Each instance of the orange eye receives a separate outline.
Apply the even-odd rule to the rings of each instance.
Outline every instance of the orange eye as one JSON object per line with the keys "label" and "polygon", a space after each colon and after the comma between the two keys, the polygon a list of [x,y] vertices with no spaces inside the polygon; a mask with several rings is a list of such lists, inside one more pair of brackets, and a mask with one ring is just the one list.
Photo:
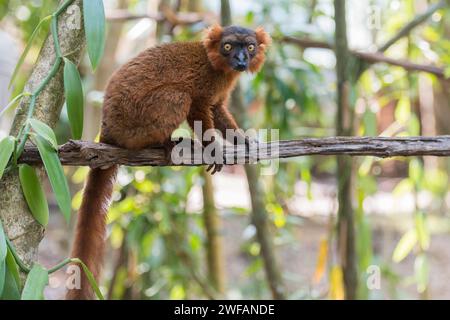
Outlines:
{"label": "orange eye", "polygon": [[225,51],[230,51],[232,49],[232,45],[228,43],[224,44],[224,47],[223,47]]}
{"label": "orange eye", "polygon": [[251,52],[253,52],[255,49],[255,45],[251,44],[248,46],[248,51]]}

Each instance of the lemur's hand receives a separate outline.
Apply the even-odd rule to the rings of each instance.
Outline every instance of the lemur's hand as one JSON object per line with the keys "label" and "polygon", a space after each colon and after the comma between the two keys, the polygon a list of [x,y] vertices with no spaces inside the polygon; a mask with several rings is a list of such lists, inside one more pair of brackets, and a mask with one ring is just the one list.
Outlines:
{"label": "lemur's hand", "polygon": [[[208,142],[204,142],[203,147],[204,156],[203,158],[209,162],[215,162],[210,164],[209,165],[206,170],[206,171],[211,173],[212,175],[216,173],[221,171],[226,161],[225,157],[223,153],[223,144],[220,143],[213,137],[212,141]],[[205,150],[208,146],[208,150],[209,150],[213,151],[209,154],[205,154]],[[216,151],[220,151],[219,152],[216,156]],[[215,161],[220,161],[218,162]]]}
{"label": "lemur's hand", "polygon": [[[259,141],[257,138],[248,136],[245,136],[245,144],[246,148],[245,152],[249,159],[249,163],[257,162],[259,161],[258,152]],[[256,152],[256,156],[252,156],[251,152]]]}

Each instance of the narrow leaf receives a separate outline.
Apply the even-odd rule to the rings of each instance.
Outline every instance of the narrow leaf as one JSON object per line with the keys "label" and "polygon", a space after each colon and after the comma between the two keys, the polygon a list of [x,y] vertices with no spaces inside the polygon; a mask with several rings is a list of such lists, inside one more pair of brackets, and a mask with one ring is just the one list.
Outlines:
{"label": "narrow leaf", "polygon": [[415,276],[417,284],[417,290],[419,293],[423,293],[426,289],[428,285],[429,279],[429,268],[428,261],[426,255],[422,253],[416,257],[414,266],[415,272]]}
{"label": "narrow leaf", "polygon": [[12,99],[8,104],[0,113],[0,118],[11,108],[23,97],[25,96],[29,96],[31,94],[27,93],[21,93]]}
{"label": "narrow leaf", "polygon": [[54,132],[48,125],[43,122],[36,119],[30,119],[29,122],[34,132],[49,142],[56,151],[58,149],[58,145],[55,133]]}
{"label": "narrow leaf", "polygon": [[3,227],[1,221],[0,222],[0,262],[2,262],[6,259],[7,251],[6,235],[5,235]]}
{"label": "narrow leaf", "polygon": [[413,249],[417,242],[417,235],[416,230],[413,229],[404,234],[402,237],[394,250],[393,255],[393,261],[398,263],[402,261],[412,250]]}
{"label": "narrow leaf", "polygon": [[93,275],[89,269],[80,259],[76,258],[74,259],[72,259],[72,261],[81,265],[84,272],[90,284],[97,296],[99,300],[104,300],[104,298],[101,292]]}
{"label": "narrow leaf", "polygon": [[26,46],[15,68],[9,84],[9,88],[13,84],[18,73],[28,53],[32,46],[33,41],[39,32],[42,26],[51,19],[51,15],[49,15],[41,20],[34,30],[30,37]]}
{"label": "narrow leaf", "polygon": [[14,137],[8,136],[0,141],[0,180],[2,177],[5,169],[13,153],[15,144],[15,140]]}
{"label": "narrow leaf", "polygon": [[64,75],[64,84],[66,101],[68,116],[71,127],[72,135],[74,139],[80,139],[82,135],[83,129],[84,100],[83,90],[80,76],[78,71],[76,65],[69,60],[65,58]]}
{"label": "narrow leaf", "polygon": [[49,279],[47,270],[46,270],[38,264],[34,264],[26,280],[24,288],[22,292],[21,300],[44,300],[44,290],[47,284]]}
{"label": "narrow leaf", "polygon": [[20,293],[19,288],[16,281],[15,280],[13,275],[10,271],[9,268],[6,268],[5,273],[5,280],[3,292],[0,297],[0,300],[19,300],[20,298]]}
{"label": "narrow leaf", "polygon": [[5,283],[6,275],[6,261],[2,261],[4,262],[0,262],[0,297],[3,293]]}
{"label": "narrow leaf", "polygon": [[6,260],[6,265],[7,269],[16,283],[18,289],[19,288],[20,290],[21,283],[18,266],[14,257],[10,250],[8,249]]}
{"label": "narrow leaf", "polygon": [[426,218],[423,212],[419,212],[415,215],[416,233],[417,231],[418,242],[422,250],[426,250],[429,248],[430,242],[430,236],[426,221]]}
{"label": "narrow leaf", "polygon": [[105,16],[103,4],[102,0],[83,0],[83,8],[84,24],[86,36],[88,54],[93,68],[95,70],[103,54],[105,43]]}
{"label": "narrow leaf", "polygon": [[70,218],[71,206],[71,198],[67,181],[65,176],[63,170],[60,160],[59,160],[57,151],[53,149],[49,142],[43,138],[39,136],[34,136],[33,140],[37,146],[41,157],[43,161],[44,165],[59,207],[67,222],[68,222]]}
{"label": "narrow leaf", "polygon": [[45,195],[38,177],[36,173],[34,168],[26,164],[24,164],[19,166],[19,176],[23,192],[28,205],[31,212],[33,216],[42,226],[47,226],[49,218],[49,213],[47,201]]}

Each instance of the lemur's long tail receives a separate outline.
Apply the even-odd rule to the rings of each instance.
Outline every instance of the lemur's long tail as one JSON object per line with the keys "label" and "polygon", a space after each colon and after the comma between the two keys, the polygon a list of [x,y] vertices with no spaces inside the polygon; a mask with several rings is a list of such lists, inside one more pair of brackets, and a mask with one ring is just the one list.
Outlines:
{"label": "lemur's long tail", "polygon": [[[98,281],[100,275],[105,244],[106,228],[106,216],[111,199],[116,175],[119,167],[115,165],[107,169],[91,169],[89,173],[86,185],[84,191],[82,203],[79,211],[75,237],[71,257],[78,258],[85,263],[96,279]],[[81,287],[78,289],[69,289],[66,295],[66,299],[74,300],[93,299],[95,295],[82,268],[79,273],[81,277]]]}

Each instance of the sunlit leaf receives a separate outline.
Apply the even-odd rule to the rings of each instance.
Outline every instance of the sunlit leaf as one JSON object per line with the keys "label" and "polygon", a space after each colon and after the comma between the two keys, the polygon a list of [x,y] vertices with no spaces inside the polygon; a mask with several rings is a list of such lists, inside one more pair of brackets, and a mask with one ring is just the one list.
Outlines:
{"label": "sunlit leaf", "polygon": [[17,63],[13,73],[10,80],[9,87],[13,84],[18,73],[21,67],[24,62],[27,55],[32,46],[33,41],[39,32],[42,26],[43,26],[48,22],[51,20],[51,15],[49,15],[41,20],[34,30],[30,37],[26,46],[22,54]]}
{"label": "sunlit leaf", "polygon": [[416,230],[412,229],[414,230],[410,230],[402,236],[402,237],[394,250],[392,258],[394,262],[401,262],[412,250],[416,244],[417,242],[417,235]]}
{"label": "sunlit leaf", "polygon": [[330,299],[337,300],[343,300],[344,298],[344,291],[343,274],[342,270],[340,266],[335,265],[331,268],[330,277],[330,284],[329,295]]}
{"label": "sunlit leaf", "polygon": [[76,65],[69,60],[64,58],[65,63],[64,68],[64,84],[66,101],[68,116],[71,128],[73,139],[81,139],[83,130],[84,102],[84,98],[82,85],[80,76]]}
{"label": "sunlit leaf", "polygon": [[170,299],[173,300],[180,300],[185,298],[186,296],[185,290],[184,290],[183,286],[177,284],[171,289],[170,294]]}
{"label": "sunlit leaf", "polygon": [[418,212],[420,213],[415,214],[415,222],[418,241],[419,245],[420,245],[421,249],[425,250],[429,248],[430,242],[430,236],[428,228],[426,224],[426,217],[424,213],[422,212]]}
{"label": "sunlit leaf", "polygon": [[43,138],[39,136],[34,136],[33,140],[37,146],[42,159],[51,185],[57,202],[59,207],[65,218],[67,222],[70,220],[71,206],[71,196],[69,190],[68,184],[60,161],[58,157],[57,151],[53,149],[53,148],[49,142]]}
{"label": "sunlit leaf", "polygon": [[15,144],[15,140],[14,137],[8,136],[0,141],[0,180],[2,177],[5,169],[13,153]]}
{"label": "sunlit leaf", "polygon": [[8,104],[4,109],[0,111],[0,118],[9,110],[18,103],[19,100],[23,97],[30,94],[22,93],[21,93],[11,100]]}
{"label": "sunlit leaf", "polygon": [[19,176],[21,184],[22,189],[29,208],[33,216],[42,226],[47,226],[49,218],[49,213],[47,201],[45,195],[38,177],[36,173],[34,168],[26,164],[19,165]]}
{"label": "sunlit leaf", "polygon": [[105,16],[103,4],[103,0],[83,0],[83,8],[84,24],[86,36],[87,48],[88,53],[93,69],[95,70],[103,54],[105,43]]}
{"label": "sunlit leaf", "polygon": [[317,262],[315,272],[313,278],[313,282],[317,284],[318,283],[319,283],[323,276],[326,270],[326,267],[328,255],[328,239],[325,238],[320,241],[319,248],[319,250],[317,258]]}
{"label": "sunlit leaf", "polygon": [[44,290],[48,283],[49,278],[48,275],[48,271],[38,264],[34,264],[27,277],[21,297],[21,300],[44,300]]}
{"label": "sunlit leaf", "polygon": [[56,151],[58,149],[58,145],[55,133],[54,132],[48,125],[43,122],[36,119],[30,119],[29,122],[34,132],[49,142]]}
{"label": "sunlit leaf", "polygon": [[414,266],[415,272],[415,277],[417,284],[417,290],[419,293],[423,293],[426,289],[428,286],[429,273],[429,269],[428,260],[425,254],[421,254],[416,257]]}
{"label": "sunlit leaf", "polygon": [[392,192],[392,193],[394,197],[398,197],[402,195],[406,194],[412,191],[414,188],[413,182],[409,178],[405,178],[399,182]]}

